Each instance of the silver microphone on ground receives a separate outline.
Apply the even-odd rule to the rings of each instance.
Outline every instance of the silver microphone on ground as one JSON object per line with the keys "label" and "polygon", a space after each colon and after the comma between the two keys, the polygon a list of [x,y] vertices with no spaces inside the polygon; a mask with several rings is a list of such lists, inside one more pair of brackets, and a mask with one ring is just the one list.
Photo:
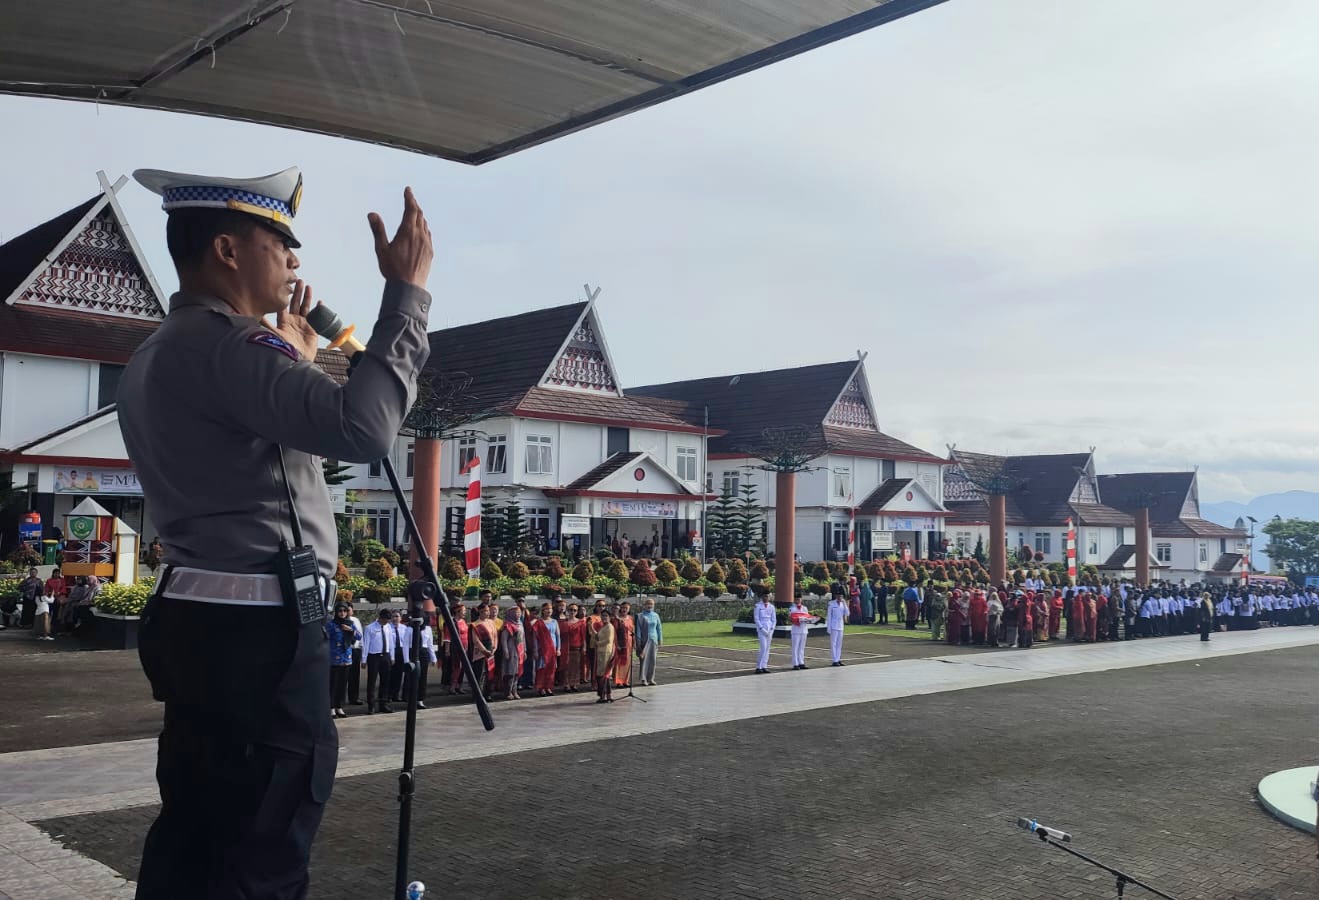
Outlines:
{"label": "silver microphone on ground", "polygon": [[350,358],[366,349],[364,345],[353,336],[355,326],[345,324],[339,316],[323,304],[318,303],[306,316],[307,322],[316,333],[329,341],[328,349],[336,349]]}
{"label": "silver microphone on ground", "polygon": [[1073,837],[1068,833],[1039,824],[1036,820],[1018,817],[1017,822],[1018,827],[1043,837],[1048,837],[1058,841],[1070,843]]}

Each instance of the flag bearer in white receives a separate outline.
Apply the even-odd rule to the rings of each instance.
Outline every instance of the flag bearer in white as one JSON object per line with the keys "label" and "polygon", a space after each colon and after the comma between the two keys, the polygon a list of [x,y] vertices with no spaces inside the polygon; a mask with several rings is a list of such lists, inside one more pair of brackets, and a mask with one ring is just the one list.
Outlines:
{"label": "flag bearer in white", "polygon": [[765,674],[769,672],[769,664],[770,650],[774,632],[777,622],[777,611],[769,594],[765,594],[754,608],[754,619],[759,645],[759,653],[756,674]]}
{"label": "flag bearer in white", "polygon": [[831,665],[837,667],[842,666],[842,646],[844,629],[847,617],[848,607],[846,601],[841,597],[835,597],[828,603],[826,618],[826,628],[829,634],[831,650]]}
{"label": "flag bearer in white", "polygon": [[791,626],[791,647],[792,665],[794,670],[807,669],[804,658],[806,640],[810,625],[817,621],[817,617],[813,616],[805,605],[798,598],[789,609],[789,619]]}

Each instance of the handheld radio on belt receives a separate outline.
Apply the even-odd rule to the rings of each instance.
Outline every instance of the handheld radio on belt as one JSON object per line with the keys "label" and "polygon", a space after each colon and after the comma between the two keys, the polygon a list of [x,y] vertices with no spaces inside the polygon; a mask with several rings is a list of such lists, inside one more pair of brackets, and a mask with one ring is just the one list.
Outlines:
{"label": "handheld radio on belt", "polygon": [[276,561],[276,571],[285,603],[297,617],[299,624],[304,625],[324,620],[326,616],[326,597],[322,594],[318,561],[313,548],[302,543],[302,532],[287,473],[282,446],[277,446],[280,470],[289,506],[293,541],[296,546],[290,547],[287,541],[281,539]]}

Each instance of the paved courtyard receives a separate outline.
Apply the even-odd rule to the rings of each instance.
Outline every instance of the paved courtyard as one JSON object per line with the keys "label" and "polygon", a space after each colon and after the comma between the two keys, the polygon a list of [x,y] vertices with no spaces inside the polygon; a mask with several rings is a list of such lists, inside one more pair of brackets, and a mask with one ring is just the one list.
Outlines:
{"label": "paved courtyard", "polygon": [[[1077,848],[1129,869],[1179,898],[1294,898],[1319,896],[1314,839],[1273,820],[1255,803],[1254,786],[1263,774],[1314,759],[1318,628],[1224,636],[1204,648],[1194,638],[939,658],[662,686],[646,694],[655,702],[599,708],[577,697],[498,706],[499,729],[484,736],[466,708],[438,709],[421,757],[413,874],[453,897],[695,897],[1070,898],[1115,896],[1110,878],[1016,830],[1015,817],[1027,814],[1075,833]],[[344,722],[342,776],[314,853],[312,897],[387,897],[395,820],[393,718]],[[42,853],[86,865],[99,892],[68,896],[120,896],[104,886],[111,871],[131,875],[153,810],[147,789],[99,799],[55,777],[26,795],[21,785],[0,786],[0,805],[14,820],[0,835],[35,826],[55,840]],[[120,777],[131,761],[149,770],[151,743],[131,741],[94,748],[0,756],[15,781],[31,780],[29,764],[56,773],[75,765],[118,774],[96,776],[103,790],[150,783]],[[13,896],[66,896],[10,887],[0,866],[0,891]]]}

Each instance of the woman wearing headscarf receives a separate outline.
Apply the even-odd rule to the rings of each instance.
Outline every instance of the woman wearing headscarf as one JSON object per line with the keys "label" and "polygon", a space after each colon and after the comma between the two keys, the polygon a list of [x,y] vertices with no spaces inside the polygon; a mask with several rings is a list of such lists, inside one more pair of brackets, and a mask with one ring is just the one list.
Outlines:
{"label": "woman wearing headscarf", "polygon": [[862,624],[869,625],[874,623],[875,617],[874,600],[875,598],[873,589],[868,579],[862,582],[859,590]]}
{"label": "woman wearing headscarf", "polygon": [[597,703],[612,702],[612,678],[611,665],[615,657],[616,645],[616,620],[612,612],[602,616],[600,625],[594,635],[594,645],[597,698]]}
{"label": "woman wearing headscarf", "polygon": [[862,617],[861,594],[860,587],[857,579],[855,575],[851,575],[848,580],[847,589],[850,624],[857,625],[862,624]]}
{"label": "woman wearing headscarf", "polygon": [[343,708],[346,703],[348,676],[349,670],[352,666],[352,646],[362,638],[361,631],[350,621],[348,604],[339,601],[335,606],[334,617],[324,623],[328,641],[330,669],[330,699],[333,717],[346,719],[347,715]]}
{"label": "woman wearing headscarf", "polygon": [[1201,642],[1208,642],[1210,638],[1210,633],[1213,629],[1214,611],[1212,596],[1207,592],[1200,594],[1199,607],[1199,633]]}
{"label": "woman wearing headscarf", "polygon": [[1033,602],[1032,609],[1034,633],[1034,639],[1038,641],[1046,641],[1049,612],[1049,601],[1043,590],[1036,592]]}
{"label": "woman wearing headscarf", "polygon": [[498,646],[500,657],[498,672],[504,689],[505,699],[521,699],[518,690],[518,679],[526,659],[526,643],[521,618],[521,610],[517,607],[510,607],[503,625],[499,632]]}
{"label": "woman wearing headscarf", "polygon": [[988,603],[984,591],[977,588],[970,592],[969,607],[969,612],[972,644],[982,645],[986,643],[988,626]]}
{"label": "woman wearing headscarf", "polygon": [[963,620],[961,603],[962,591],[958,589],[954,589],[951,594],[950,601],[947,606],[947,625],[946,642],[950,645],[957,645],[961,640],[962,624]]}
{"label": "woman wearing headscarf", "polygon": [[1018,596],[1017,614],[1018,646],[1028,649],[1033,646],[1033,592],[1028,592],[1025,596]]}
{"label": "woman wearing headscarf", "polygon": [[558,662],[561,640],[558,621],[552,617],[552,607],[550,603],[543,603],[540,610],[540,617],[532,622],[532,627],[536,634],[535,687],[539,696],[552,696]]}

